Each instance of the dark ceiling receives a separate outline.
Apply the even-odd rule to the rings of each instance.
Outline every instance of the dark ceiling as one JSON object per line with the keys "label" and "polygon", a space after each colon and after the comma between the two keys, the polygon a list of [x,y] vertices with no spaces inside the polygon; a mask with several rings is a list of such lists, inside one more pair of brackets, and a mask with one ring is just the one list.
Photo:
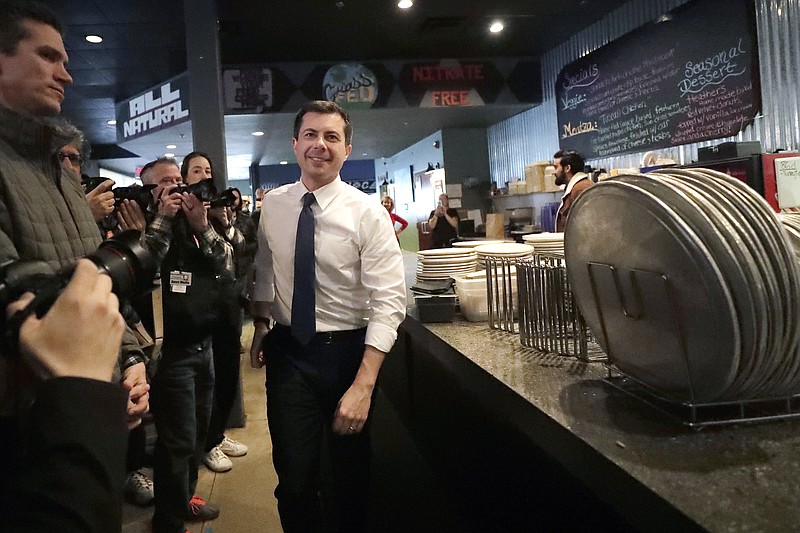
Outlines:
{"label": "dark ceiling", "polygon": [[[539,56],[625,2],[621,0],[418,0],[410,10],[399,10],[395,0],[340,0],[308,1],[218,0],[220,49],[223,65],[272,62]],[[114,116],[114,103],[128,98],[187,70],[183,0],[51,0],[46,2],[62,18],[74,85],[67,90],[62,113],[87,133],[98,159],[115,158],[116,129],[105,122]],[[371,138],[367,146],[355,146],[353,156],[371,158],[388,156],[443,127],[455,125],[487,126],[526,109],[522,106],[494,109],[489,106],[444,113],[408,109],[360,113],[356,130]],[[291,156],[288,131],[277,139],[251,137],[250,131],[285,125],[284,116],[250,116],[225,119],[229,155],[269,164]],[[142,162],[164,153],[166,144],[175,143],[178,157],[192,149],[190,125],[183,132],[150,136],[149,144],[132,145],[139,158],[107,162],[112,169],[129,172]],[[503,20],[505,31],[491,35],[486,28],[496,19]],[[101,34],[105,40],[96,46],[83,40],[86,34]]]}

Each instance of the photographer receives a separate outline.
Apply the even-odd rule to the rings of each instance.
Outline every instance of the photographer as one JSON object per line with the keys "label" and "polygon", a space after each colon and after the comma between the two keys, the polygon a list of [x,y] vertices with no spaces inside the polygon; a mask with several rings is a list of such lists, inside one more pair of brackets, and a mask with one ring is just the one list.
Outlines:
{"label": "photographer", "polygon": [[[0,2],[0,263],[16,260],[41,260],[56,270],[96,251],[100,242],[100,236],[78,181],[62,170],[56,155],[56,150],[70,142],[48,119],[60,113],[65,87],[73,81],[66,69],[68,57],[64,46],[59,22],[45,6],[24,2]],[[36,397],[36,378],[22,361],[0,354],[0,433],[4,438],[4,453],[0,455],[0,503],[5,504],[25,452],[21,438],[21,425]],[[148,396],[143,360],[137,353],[129,352],[132,356],[124,362],[125,386],[130,390],[132,425],[147,410]],[[134,337],[126,335],[132,346],[136,346]],[[75,341],[64,335],[65,344]]]}
{"label": "photographer", "polygon": [[[70,140],[57,151],[57,157],[63,169],[72,177],[80,182],[82,178],[82,166],[89,159],[91,152],[91,147],[83,132],[68,122],[65,122],[58,126],[59,134]],[[96,222],[100,223],[114,211],[114,194],[110,191],[115,181],[107,179],[86,193],[85,198],[90,207],[93,216]]]}
{"label": "photographer", "polygon": [[[228,437],[224,433],[240,389],[240,343],[242,328],[242,315],[238,297],[238,285],[227,283],[216,285],[214,294],[216,317],[211,331],[215,378],[213,400],[203,462],[213,472],[223,472],[231,470],[233,464],[229,457],[241,457],[249,451],[247,446]],[[232,205],[219,206],[209,209],[210,222],[215,231],[232,245],[235,273],[238,274],[238,262],[244,251],[245,243],[243,234],[233,226],[235,201],[240,198],[234,195],[239,192],[233,188]],[[181,167],[181,174],[185,183],[191,186],[213,179],[213,169],[210,157],[203,152],[193,151],[184,158]]]}
{"label": "photographer", "polygon": [[[123,389],[111,383],[124,324],[118,309],[118,299],[111,291],[111,278],[98,273],[96,265],[87,260],[79,260],[71,281],[42,319],[32,316],[23,322],[19,331],[20,356],[39,379],[36,385],[36,399],[25,419],[26,437],[29,447],[16,475],[8,480],[15,488],[0,509],[4,527],[12,531],[108,532],[120,530],[124,457],[127,438],[125,419],[127,395]],[[8,307],[9,315],[25,307],[34,297],[29,293]],[[65,332],[71,342],[65,342]]]}
{"label": "photographer", "polygon": [[[152,192],[157,204],[145,231],[145,245],[160,257],[163,294],[164,335],[162,352],[153,380],[153,411],[158,435],[154,455],[155,512],[153,518],[153,532],[183,531],[185,521],[207,521],[218,517],[219,509],[192,495],[196,487],[198,466],[204,454],[203,446],[210,418],[214,383],[211,331],[216,320],[218,303],[213,298],[220,286],[233,284],[233,247],[210,226],[207,206],[200,198],[180,187],[182,176],[176,160],[168,158],[161,158],[145,165],[140,174],[145,185],[156,185]],[[131,224],[142,224],[143,217],[138,204],[122,205],[120,211],[131,217]]]}

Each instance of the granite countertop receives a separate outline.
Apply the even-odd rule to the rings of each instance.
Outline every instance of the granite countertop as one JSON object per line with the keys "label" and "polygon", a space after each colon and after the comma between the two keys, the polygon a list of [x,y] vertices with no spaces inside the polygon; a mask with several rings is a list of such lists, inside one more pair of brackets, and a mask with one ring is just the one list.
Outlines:
{"label": "granite countertop", "polygon": [[466,357],[607,458],[693,520],[711,531],[787,531],[800,529],[800,420],[779,421],[707,427],[699,431],[685,426],[642,402],[615,389],[603,380],[608,373],[601,363],[583,363],[573,358],[545,354],[520,345],[519,335],[490,329],[487,323],[470,323],[457,318],[454,323],[424,324],[426,328]]}

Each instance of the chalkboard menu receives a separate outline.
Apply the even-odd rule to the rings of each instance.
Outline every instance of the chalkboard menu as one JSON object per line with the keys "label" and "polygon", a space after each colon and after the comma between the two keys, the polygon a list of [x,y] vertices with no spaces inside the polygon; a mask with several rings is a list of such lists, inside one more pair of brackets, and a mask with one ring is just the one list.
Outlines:
{"label": "chalkboard menu", "polygon": [[560,145],[563,150],[576,150],[589,159],[627,153],[641,152],[735,135],[755,117],[760,106],[756,35],[753,4],[748,0],[696,0],[679,8],[566,66],[557,77],[556,90]]}

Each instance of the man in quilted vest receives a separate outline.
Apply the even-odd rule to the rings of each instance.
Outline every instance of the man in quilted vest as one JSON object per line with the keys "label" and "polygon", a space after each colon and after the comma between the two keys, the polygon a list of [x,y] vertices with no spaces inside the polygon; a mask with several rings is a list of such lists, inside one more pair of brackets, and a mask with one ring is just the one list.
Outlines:
{"label": "man in quilted vest", "polygon": [[[66,69],[68,58],[63,43],[59,22],[48,9],[41,5],[24,2],[0,2],[0,264],[19,259],[45,261],[55,269],[75,263],[76,259],[97,251],[100,236],[79,183],[63,173],[55,154],[69,140],[60,137],[47,119],[60,113],[65,87],[73,81]],[[0,353],[0,429],[4,442],[4,452],[0,457],[0,505],[4,504],[22,459],[20,422],[36,399],[35,391],[43,387],[23,363]],[[123,362],[124,384],[129,390],[129,414],[140,419],[148,407],[148,389],[144,361],[135,339],[127,335],[130,359]],[[96,474],[104,476],[106,485],[120,490],[109,495],[120,505],[124,471],[110,469]],[[63,343],[83,341],[71,337],[72,331],[64,331]],[[93,530],[89,524],[83,524],[83,530]],[[122,510],[109,509],[110,516]]]}

